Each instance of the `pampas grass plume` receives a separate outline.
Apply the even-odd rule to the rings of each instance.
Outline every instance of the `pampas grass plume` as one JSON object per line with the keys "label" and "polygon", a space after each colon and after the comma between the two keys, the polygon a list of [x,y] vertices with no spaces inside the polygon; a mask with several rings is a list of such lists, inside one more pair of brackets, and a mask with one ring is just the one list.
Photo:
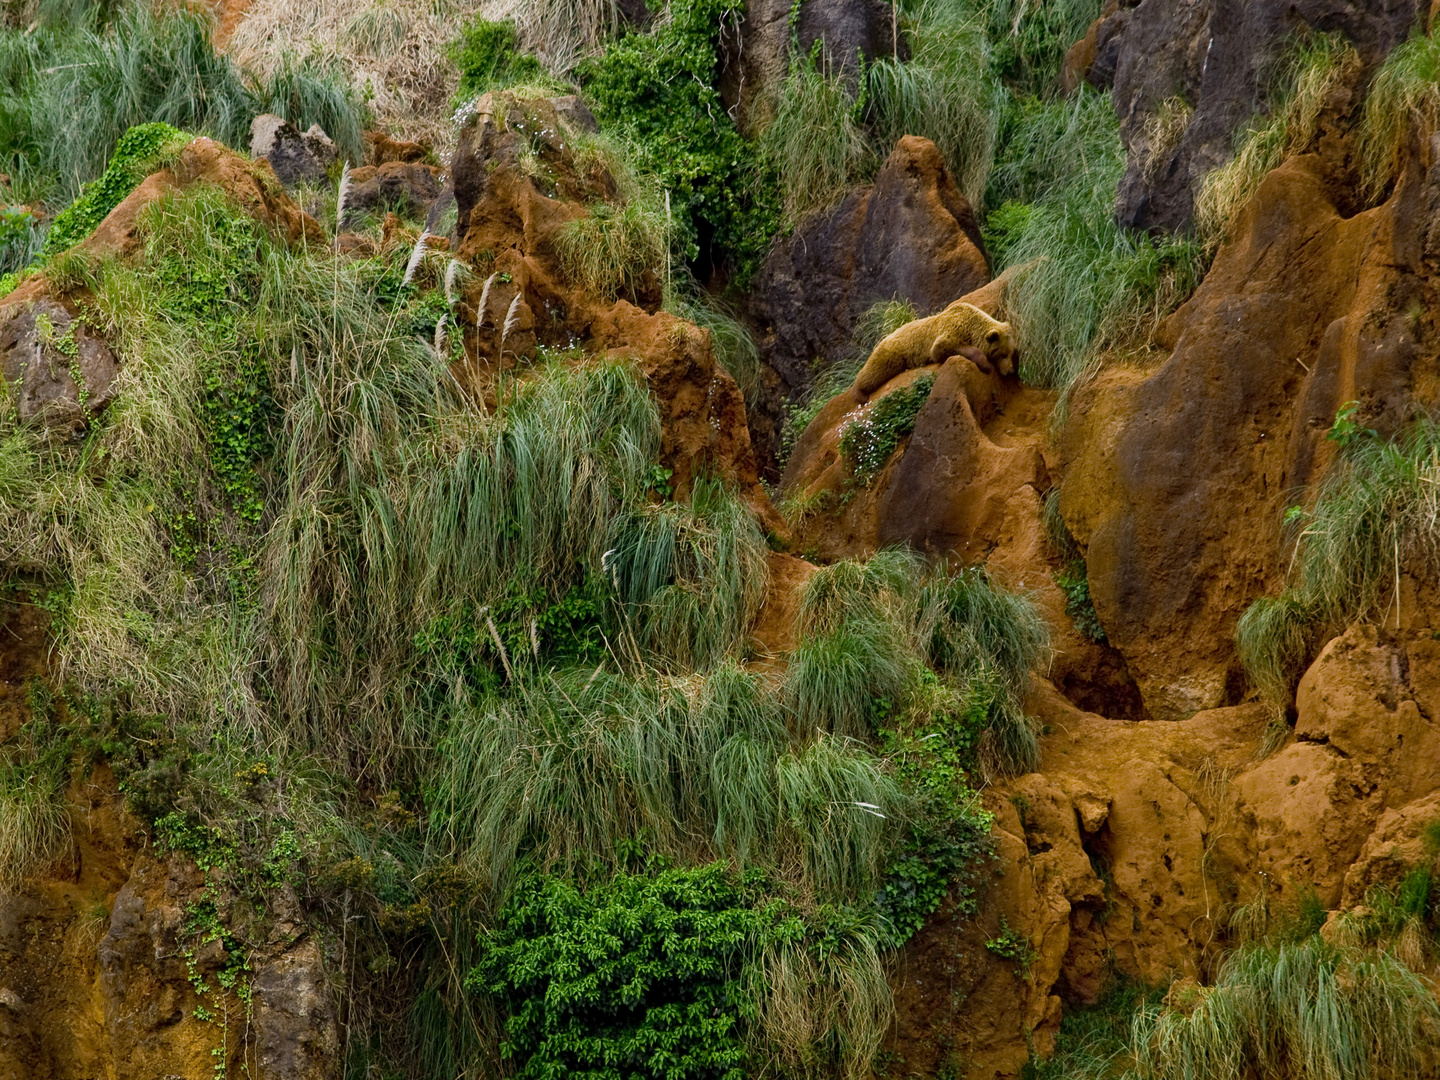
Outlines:
{"label": "pampas grass plume", "polygon": [[351,187],[350,164],[348,160],[344,163],[339,183],[335,215],[337,233],[341,230],[343,222],[345,206],[349,196]]}
{"label": "pampas grass plume", "polygon": [[412,281],[418,269],[426,249],[428,240],[431,235],[427,227],[420,235],[410,257],[402,283],[402,287],[408,286]]}
{"label": "pampas grass plume", "polygon": [[499,277],[498,271],[491,274],[486,280],[483,286],[476,314],[476,329],[482,328],[485,321],[489,298],[492,286]]}

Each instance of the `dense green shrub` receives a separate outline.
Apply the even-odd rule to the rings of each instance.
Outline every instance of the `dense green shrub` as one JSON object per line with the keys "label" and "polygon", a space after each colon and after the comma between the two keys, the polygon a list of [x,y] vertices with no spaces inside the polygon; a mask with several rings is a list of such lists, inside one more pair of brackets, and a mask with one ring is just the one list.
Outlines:
{"label": "dense green shrub", "polygon": [[509,1009],[503,1053],[514,1061],[519,1077],[662,1078],[669,1080],[740,1080],[747,1075],[743,1025],[754,1016],[756,1003],[741,978],[746,955],[779,930],[780,914],[775,908],[758,908],[722,863],[690,870],[674,869],[651,874],[624,874],[583,891],[563,879],[538,875],[525,879],[482,941],[482,955],[467,981],[471,988],[500,996]]}
{"label": "dense green shrub", "polygon": [[601,57],[580,67],[581,83],[601,122],[625,130],[638,148],[643,169],[658,176],[670,196],[680,250],[689,261],[732,262],[742,282],[756,269],[779,223],[770,184],[757,172],[752,148],[735,127],[716,88],[722,27],[740,16],[741,0],[700,0],[678,5],[648,33],[631,33],[610,46]]}
{"label": "dense green shrub", "polygon": [[519,50],[515,27],[509,23],[492,21],[477,17],[463,27],[460,38],[451,46],[451,56],[459,71],[460,76],[454,104],[459,105],[486,91],[519,83],[539,81],[546,72],[538,59]]}

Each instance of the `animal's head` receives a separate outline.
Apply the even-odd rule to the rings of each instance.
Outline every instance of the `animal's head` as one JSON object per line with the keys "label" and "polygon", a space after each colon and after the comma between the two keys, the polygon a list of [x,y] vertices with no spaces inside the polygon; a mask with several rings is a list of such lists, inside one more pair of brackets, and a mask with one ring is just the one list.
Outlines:
{"label": "animal's head", "polygon": [[1002,322],[992,325],[984,336],[984,353],[1002,375],[1011,375],[1015,369],[1016,351],[1009,323]]}

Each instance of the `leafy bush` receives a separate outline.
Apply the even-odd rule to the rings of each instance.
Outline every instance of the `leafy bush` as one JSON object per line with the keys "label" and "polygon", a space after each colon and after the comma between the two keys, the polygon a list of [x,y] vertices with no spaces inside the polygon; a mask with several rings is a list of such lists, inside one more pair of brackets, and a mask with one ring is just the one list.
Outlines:
{"label": "leafy bush", "polygon": [[744,1028],[756,1008],[741,979],[747,952],[778,930],[778,911],[755,907],[722,863],[705,867],[617,877],[583,892],[562,879],[536,875],[524,880],[482,941],[482,955],[466,982],[471,988],[500,996],[507,1006],[505,1053],[521,1078],[571,1076],[738,1080],[747,1075]]}
{"label": "leafy bush", "polygon": [[927,400],[934,383],[934,375],[922,375],[903,387],[886,394],[873,404],[859,417],[845,424],[841,431],[840,450],[851,464],[857,484],[867,486],[887,463],[901,439],[913,431],[916,416]]}
{"label": "leafy bush", "polygon": [[544,69],[537,58],[519,51],[517,34],[513,25],[477,17],[463,27],[459,39],[451,46],[451,58],[459,70],[460,76],[454,102],[456,106],[488,90],[526,82],[536,81],[544,76]]}
{"label": "leafy bush", "polygon": [[627,133],[640,152],[642,169],[659,177],[669,194],[676,218],[677,242],[686,260],[734,263],[741,285],[756,270],[779,220],[767,187],[756,172],[753,152],[733,124],[716,89],[721,29],[740,15],[741,0],[701,0],[671,6],[669,19],[659,21],[649,33],[631,33],[607,48],[604,55],[579,67],[580,80],[601,121]]}
{"label": "leafy bush", "polygon": [[1083,558],[1071,561],[1055,575],[1055,582],[1066,595],[1066,613],[1071,619],[1076,631],[1089,639],[1102,644],[1107,641],[1106,633],[1098,617],[1090,593],[1087,570]]}

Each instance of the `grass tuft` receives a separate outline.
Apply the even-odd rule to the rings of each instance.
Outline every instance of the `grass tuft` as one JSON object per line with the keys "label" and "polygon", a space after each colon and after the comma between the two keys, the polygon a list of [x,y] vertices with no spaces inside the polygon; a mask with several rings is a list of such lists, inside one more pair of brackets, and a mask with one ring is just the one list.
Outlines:
{"label": "grass tuft", "polygon": [[1083,87],[1068,100],[1017,105],[1002,129],[1002,144],[1009,148],[998,162],[990,187],[995,210],[987,220],[987,239],[993,243],[998,270],[1034,262],[1012,287],[1006,301],[1021,357],[1021,377],[1029,384],[1068,390],[1097,365],[1106,350],[1143,347],[1159,324],[1195,288],[1203,266],[1203,253],[1196,243],[1180,237],[1155,238],[1119,227],[1114,221],[1112,201],[1126,162],[1117,120],[1108,97]]}
{"label": "grass tuft", "polygon": [[580,162],[592,161],[615,181],[616,198],[590,204],[587,215],[566,223],[553,241],[562,267],[583,290],[598,296],[613,298],[623,292],[636,295],[647,272],[659,283],[664,280],[668,265],[672,225],[664,194],[655,177],[635,171],[620,144],[597,136],[584,139],[576,154]]}
{"label": "grass tuft", "polygon": [[1420,1076],[1440,1040],[1440,1011],[1426,983],[1388,953],[1337,949],[1317,936],[1296,944],[1245,946],[1227,959],[1213,987],[1195,987],[1185,1000],[1137,1014],[1134,1038],[1139,1077],[1148,1080],[1183,1076],[1195,1080],[1227,1080],[1253,1069],[1264,1075],[1298,1075],[1335,1080],[1379,1076]]}
{"label": "grass tuft", "polygon": [[1195,202],[1196,231],[1211,249],[1226,239],[1238,215],[1257,190],[1264,177],[1288,156],[1305,150],[1314,139],[1321,107],[1334,89],[1357,72],[1360,61],[1354,49],[1337,34],[1314,34],[1301,38],[1294,45],[1271,96],[1273,101],[1268,118],[1255,120],[1244,133],[1232,161],[1205,176]]}
{"label": "grass tuft", "polygon": [[873,137],[882,156],[904,135],[915,135],[934,141],[959,187],[973,207],[982,207],[996,139],[1000,99],[987,66],[988,52],[983,25],[965,5],[926,2],[912,8],[903,28],[910,56],[904,63],[888,57],[880,59],[868,69],[869,117]]}
{"label": "grass tuft", "polygon": [[809,216],[830,209],[844,197],[852,181],[871,171],[875,163],[873,151],[855,115],[854,103],[843,72],[827,73],[817,55],[796,63],[778,91],[773,116],[760,135],[759,149],[771,169],[782,179],[784,225],[790,229]]}
{"label": "grass tuft", "polygon": [[1279,598],[1261,598],[1251,605],[1237,625],[1236,645],[1252,682],[1270,702],[1280,708],[1288,707],[1295,683],[1325,628],[1358,618],[1385,617],[1400,602],[1395,587],[1402,572],[1433,573],[1440,555],[1440,422],[1422,418],[1392,442],[1363,433],[1343,448],[1317,493],[1315,505],[1299,537],[1288,586]]}
{"label": "grass tuft", "polygon": [[1413,137],[1423,144],[1440,128],[1440,40],[1430,36],[1415,35],[1392,51],[1376,73],[1371,83],[1360,128],[1358,157],[1361,162],[1364,191],[1369,200],[1377,200],[1399,174],[1406,148]]}

